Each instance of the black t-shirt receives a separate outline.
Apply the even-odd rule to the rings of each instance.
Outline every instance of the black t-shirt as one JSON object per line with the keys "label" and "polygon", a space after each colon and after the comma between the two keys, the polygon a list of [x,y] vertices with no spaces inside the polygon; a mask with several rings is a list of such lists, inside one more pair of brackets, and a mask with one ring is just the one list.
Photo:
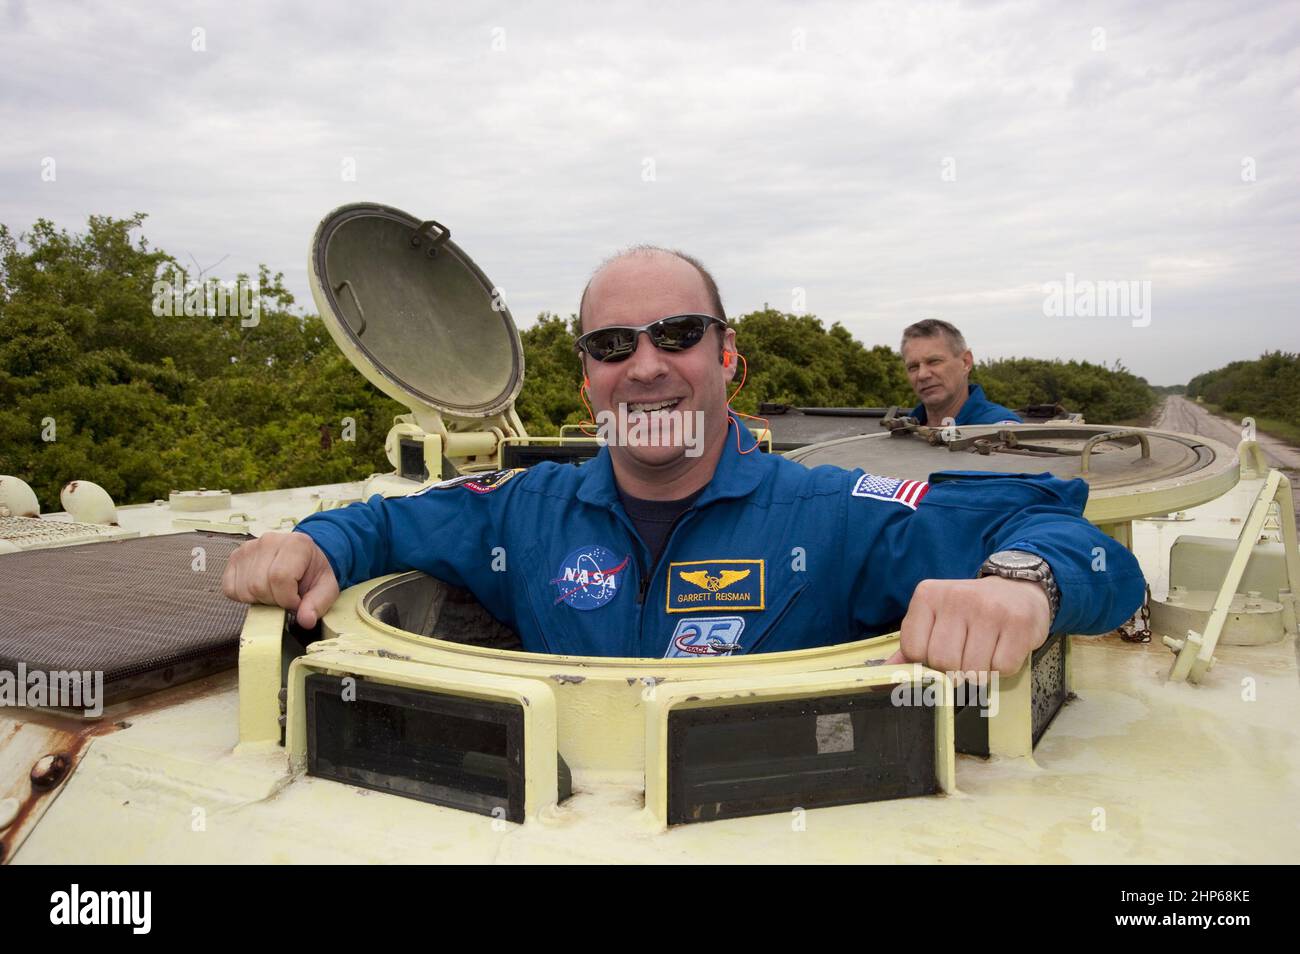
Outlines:
{"label": "black t-shirt", "polygon": [[630,496],[620,488],[619,493],[621,501],[639,534],[650,550],[652,567],[656,564],[676,520],[690,508],[705,488],[699,490],[685,498],[667,501],[642,499]]}

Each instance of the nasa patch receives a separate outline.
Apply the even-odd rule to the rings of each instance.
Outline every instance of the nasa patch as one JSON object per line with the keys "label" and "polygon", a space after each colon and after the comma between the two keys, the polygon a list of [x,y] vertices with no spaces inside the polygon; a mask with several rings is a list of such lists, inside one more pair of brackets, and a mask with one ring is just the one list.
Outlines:
{"label": "nasa patch", "polygon": [[926,481],[903,480],[864,473],[856,482],[851,492],[853,496],[871,498],[900,503],[914,510],[928,491],[929,485]]}
{"label": "nasa patch", "polygon": [[462,487],[478,494],[485,494],[500,487],[506,482],[524,471],[524,467],[513,469],[505,469],[483,474],[473,474],[463,475],[436,483],[413,493],[407,496],[419,496],[433,490],[442,490]]}
{"label": "nasa patch", "polygon": [[555,604],[564,603],[576,610],[587,611],[597,609],[607,604],[616,597],[624,579],[622,575],[631,562],[631,555],[619,559],[610,549],[597,545],[588,545],[574,550],[565,557],[558,573],[550,582],[558,588]]}
{"label": "nasa patch", "polygon": [[739,641],[745,626],[745,620],[738,616],[683,618],[678,623],[670,641],[664,658],[697,658],[703,656],[732,655],[741,649]]}

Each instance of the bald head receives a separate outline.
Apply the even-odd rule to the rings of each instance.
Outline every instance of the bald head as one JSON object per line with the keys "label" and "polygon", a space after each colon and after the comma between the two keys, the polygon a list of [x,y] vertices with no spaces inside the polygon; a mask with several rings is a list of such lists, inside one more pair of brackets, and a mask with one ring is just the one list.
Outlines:
{"label": "bald head", "polygon": [[[635,498],[677,501],[702,488],[711,476],[731,428],[726,388],[738,371],[736,361],[727,362],[725,354],[735,350],[735,330],[723,323],[710,321],[701,338],[676,348],[657,345],[649,333],[638,333],[630,350],[604,362],[582,351],[583,387],[597,423],[610,413],[654,427],[688,420],[702,438],[688,451],[685,440],[614,440],[609,445],[609,455],[619,487]],[[702,314],[721,319],[725,318],[714,281],[695,259],[671,250],[642,246],[622,253],[602,264],[587,284],[581,304],[582,330],[586,334],[613,327],[641,329],[674,315]]]}
{"label": "bald head", "polygon": [[[696,258],[680,251],[648,245],[640,245],[620,252],[602,262],[587,283],[580,301],[580,325],[585,331],[592,311],[605,315],[612,308],[618,310],[622,302],[617,300],[630,292],[641,295],[651,286],[662,296],[668,309],[660,317],[684,312],[676,309],[682,306],[673,303],[687,300],[698,302],[684,310],[705,313],[725,320],[726,316],[716,283],[712,276]],[[601,324],[613,323],[602,319]]]}

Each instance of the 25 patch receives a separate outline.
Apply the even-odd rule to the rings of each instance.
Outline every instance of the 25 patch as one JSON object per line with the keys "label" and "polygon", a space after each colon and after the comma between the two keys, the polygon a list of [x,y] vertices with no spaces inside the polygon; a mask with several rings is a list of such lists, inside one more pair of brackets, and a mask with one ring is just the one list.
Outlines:
{"label": "25 patch", "polygon": [[722,609],[734,611],[761,610],[765,609],[765,561],[761,559],[740,559],[675,562],[669,565],[665,608],[667,613],[683,613],[714,609]]}
{"label": "25 patch", "polygon": [[697,658],[703,656],[732,655],[741,649],[739,641],[745,627],[744,618],[737,616],[721,616],[683,619],[678,622],[663,658]]}

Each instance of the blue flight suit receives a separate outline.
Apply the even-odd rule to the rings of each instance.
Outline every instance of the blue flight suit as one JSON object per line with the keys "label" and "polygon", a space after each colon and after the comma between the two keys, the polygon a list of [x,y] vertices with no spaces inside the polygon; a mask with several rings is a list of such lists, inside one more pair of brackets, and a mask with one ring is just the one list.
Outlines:
{"label": "blue flight suit", "polygon": [[808,467],[777,455],[739,451],[753,440],[733,416],[715,475],[693,506],[678,519],[655,565],[619,499],[608,447],[582,466],[546,462],[525,470],[456,478],[401,498],[381,498],[310,516],[297,526],[322,548],[342,587],[413,568],[470,590],[495,617],[516,631],[528,651],[607,657],[689,657],[791,650],[835,644],[897,630],[917,583],[928,578],[974,578],[987,555],[1007,548],[1037,553],[1051,564],[1062,595],[1053,631],[1104,634],[1127,620],[1143,600],[1145,581],[1133,554],[1081,518],[1088,491],[1085,482],[1038,475],[945,472],[925,481],[901,481],[830,466]]}
{"label": "blue flight suit", "polygon": [[[988,400],[981,386],[977,384],[968,384],[968,396],[954,420],[954,425],[992,424],[1009,422],[1023,423],[1022,418],[1013,411]],[[926,424],[927,416],[924,404],[918,404],[909,414],[922,424]]]}

